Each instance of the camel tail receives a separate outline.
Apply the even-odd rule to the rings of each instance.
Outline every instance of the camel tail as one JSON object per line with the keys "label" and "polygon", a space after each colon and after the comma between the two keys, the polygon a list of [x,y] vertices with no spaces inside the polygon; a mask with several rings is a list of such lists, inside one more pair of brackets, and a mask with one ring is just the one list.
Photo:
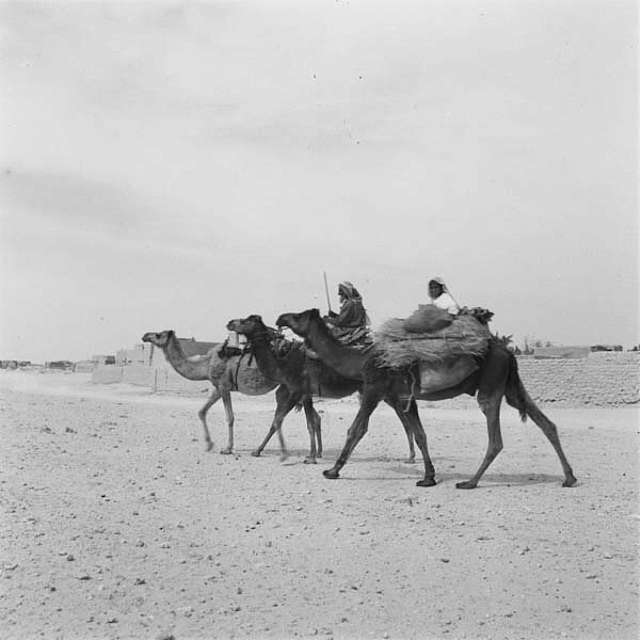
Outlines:
{"label": "camel tail", "polygon": [[532,413],[539,412],[539,410],[525,389],[518,372],[518,366],[517,361],[514,355],[510,353],[510,364],[505,391],[505,396],[507,403],[518,410],[522,421],[526,421],[527,415],[533,417]]}

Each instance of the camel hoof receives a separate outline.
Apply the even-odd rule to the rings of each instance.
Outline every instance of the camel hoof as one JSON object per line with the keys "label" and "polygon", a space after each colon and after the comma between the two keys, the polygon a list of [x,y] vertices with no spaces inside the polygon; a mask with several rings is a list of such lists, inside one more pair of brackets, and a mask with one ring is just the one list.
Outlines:
{"label": "camel hoof", "polygon": [[213,442],[209,441],[210,442],[207,442],[205,447],[205,451],[211,451],[213,448],[214,447]]}
{"label": "camel hoof", "polygon": [[477,484],[471,481],[464,481],[456,483],[456,488],[461,489],[472,489],[476,488]]}
{"label": "camel hoof", "polygon": [[309,457],[305,457],[303,461],[304,464],[317,464],[317,462],[316,458],[311,457],[307,456]]}
{"label": "camel hoof", "polygon": [[415,457],[410,457],[404,461],[408,464],[414,464],[415,462]]}
{"label": "camel hoof", "polygon": [[257,450],[253,450],[250,455],[254,457],[260,457],[261,455],[261,451]]}
{"label": "camel hoof", "polygon": [[288,453],[285,453],[280,455],[280,462],[284,462],[287,461],[288,457],[289,457]]}
{"label": "camel hoof", "polygon": [[562,487],[572,487],[576,485],[577,483],[577,479],[573,476],[570,478],[565,479],[563,483],[562,482]]}
{"label": "camel hoof", "polygon": [[434,486],[437,484],[434,478],[426,478],[424,479],[416,482],[416,486],[423,487],[429,487]]}
{"label": "camel hoof", "polygon": [[233,452],[231,448],[226,448],[221,450],[220,449],[220,454],[225,455],[231,455]]}
{"label": "camel hoof", "polygon": [[324,477],[328,479],[335,479],[339,478],[339,472],[332,469],[331,469],[323,471],[323,473]]}

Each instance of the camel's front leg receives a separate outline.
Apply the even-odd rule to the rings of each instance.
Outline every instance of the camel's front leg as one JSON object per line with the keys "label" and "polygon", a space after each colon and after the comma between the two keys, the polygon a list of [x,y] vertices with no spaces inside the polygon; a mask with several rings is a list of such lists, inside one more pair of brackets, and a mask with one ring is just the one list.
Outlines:
{"label": "camel's front leg", "polygon": [[234,415],[232,405],[231,392],[227,390],[221,392],[221,395],[225,410],[226,419],[228,427],[228,443],[226,448],[221,450],[220,453],[226,455],[233,453],[234,439],[234,433],[233,429],[234,423]]}
{"label": "camel's front leg", "polygon": [[304,463],[309,464],[316,464],[316,458],[322,456],[321,427],[321,418],[314,408],[312,399],[308,397],[303,403],[310,440],[310,448],[309,455],[304,459]]}
{"label": "camel's front leg", "polygon": [[347,433],[347,438],[342,451],[333,467],[322,472],[327,479],[338,479],[340,471],[347,461],[358,443],[367,432],[370,415],[379,403],[380,398],[371,394],[367,397],[366,393],[363,397],[360,408],[352,424]]}
{"label": "camel's front leg", "polygon": [[198,415],[203,425],[206,450],[209,451],[213,448],[213,444],[208,427],[206,419],[207,414],[212,405],[216,403],[220,399],[221,395],[217,388],[214,385],[211,395],[203,407],[199,410]]}
{"label": "camel's front leg", "polygon": [[299,394],[292,396],[285,385],[280,385],[276,391],[276,400],[277,404],[273,420],[269,430],[264,439],[257,449],[250,454],[256,457],[260,456],[262,452],[273,435],[277,431],[279,436],[281,451],[281,460],[285,460],[288,456],[285,442],[281,430],[281,426],[283,421],[286,416],[296,404],[299,399]]}

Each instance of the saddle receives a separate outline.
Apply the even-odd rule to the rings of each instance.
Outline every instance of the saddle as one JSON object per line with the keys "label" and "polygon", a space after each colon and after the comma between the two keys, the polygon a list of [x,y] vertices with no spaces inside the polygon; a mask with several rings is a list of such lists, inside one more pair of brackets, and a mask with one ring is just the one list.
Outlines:
{"label": "saddle", "polygon": [[243,349],[233,346],[228,345],[228,339],[217,349],[217,354],[219,358],[225,360],[233,357],[238,356],[243,354]]}

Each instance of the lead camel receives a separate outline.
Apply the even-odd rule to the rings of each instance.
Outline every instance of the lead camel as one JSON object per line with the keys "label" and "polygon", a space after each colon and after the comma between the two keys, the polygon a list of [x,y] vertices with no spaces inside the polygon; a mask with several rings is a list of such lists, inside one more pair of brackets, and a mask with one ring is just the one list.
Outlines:
{"label": "lead camel", "polygon": [[436,484],[434,468],[428,452],[426,435],[418,414],[416,399],[436,401],[455,397],[462,394],[476,395],[479,406],[486,418],[488,433],[488,444],[484,459],[471,479],[456,483],[456,487],[462,489],[474,489],[484,473],[503,447],[500,425],[500,406],[503,398],[520,413],[523,421],[528,415],[543,432],[554,448],[560,460],[564,474],[563,487],[574,486],[577,481],[562,449],[556,427],[535,404],[526,391],[519,376],[515,356],[497,341],[492,341],[486,355],[481,359],[479,368],[460,383],[445,388],[416,390],[411,383],[411,377],[398,370],[383,366],[376,360],[375,353],[364,354],[342,345],[330,334],[317,309],[311,309],[303,312],[282,314],[276,322],[279,327],[286,326],[305,339],[324,362],[346,377],[360,377],[363,381],[361,406],[348,432],[345,444],[334,466],[323,472],[326,478],[336,479],[358,443],[367,431],[370,416],[383,398],[393,398],[397,402],[405,402],[406,414],[424,461],[424,478],[416,482],[417,486],[428,487]]}

